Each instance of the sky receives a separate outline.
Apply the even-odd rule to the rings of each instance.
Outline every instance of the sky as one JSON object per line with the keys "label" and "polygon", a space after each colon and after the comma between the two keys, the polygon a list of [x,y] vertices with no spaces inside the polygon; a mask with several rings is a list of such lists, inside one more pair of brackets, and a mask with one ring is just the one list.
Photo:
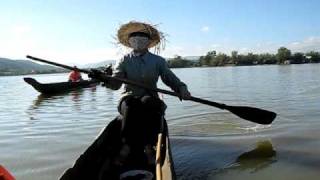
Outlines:
{"label": "sky", "polygon": [[120,25],[133,20],[145,22],[157,25],[158,29],[166,34],[166,48],[159,54],[164,57],[172,57],[176,55],[185,56],[201,56],[212,50],[229,54],[233,49],[241,53],[275,53],[280,46],[284,46],[295,52],[320,51],[320,0],[314,0],[187,0],[89,0],[1,0],[0,13],[0,57],[15,59],[25,59],[26,54],[63,63],[69,64],[73,63],[80,64],[94,63],[106,60],[113,60],[121,58],[128,50],[118,45],[115,36]]}

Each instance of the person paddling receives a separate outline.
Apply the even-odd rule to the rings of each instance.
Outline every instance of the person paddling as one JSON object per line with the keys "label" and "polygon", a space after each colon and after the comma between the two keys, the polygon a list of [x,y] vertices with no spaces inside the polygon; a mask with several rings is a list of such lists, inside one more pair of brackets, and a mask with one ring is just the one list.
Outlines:
{"label": "person paddling", "polygon": [[[165,59],[160,56],[150,52],[148,49],[159,45],[163,39],[162,33],[157,30],[154,26],[146,23],[132,21],[121,26],[117,34],[118,39],[121,44],[132,49],[132,52],[124,56],[121,60],[117,62],[111,73],[110,69],[108,74],[117,77],[124,78],[147,85],[152,88],[156,88],[159,76],[165,84],[180,95],[180,99],[187,99],[191,97],[187,87],[169,68]],[[149,163],[154,163],[154,159],[152,146],[156,144],[157,134],[159,133],[162,120],[166,107],[165,103],[159,99],[158,94],[138,87],[126,84],[124,87],[123,95],[119,103],[118,110],[122,117],[122,126],[121,131],[123,146],[120,152],[120,158],[124,158],[134,149],[143,146]],[[106,87],[117,91],[123,83],[111,79],[105,82]],[[89,74],[89,77],[96,78],[103,75],[96,72]]]}
{"label": "person paddling", "polygon": [[70,72],[69,76],[69,80],[67,81],[72,82],[78,82],[83,80],[81,74],[78,70],[77,66],[74,66],[74,70]]}

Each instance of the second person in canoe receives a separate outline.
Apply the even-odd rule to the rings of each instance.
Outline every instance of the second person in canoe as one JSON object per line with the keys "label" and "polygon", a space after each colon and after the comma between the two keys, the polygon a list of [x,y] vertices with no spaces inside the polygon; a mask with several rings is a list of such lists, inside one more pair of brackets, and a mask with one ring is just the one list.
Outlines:
{"label": "second person in canoe", "polygon": [[78,82],[83,80],[81,74],[78,69],[77,66],[74,66],[74,70],[73,70],[70,72],[68,81],[71,82]]}

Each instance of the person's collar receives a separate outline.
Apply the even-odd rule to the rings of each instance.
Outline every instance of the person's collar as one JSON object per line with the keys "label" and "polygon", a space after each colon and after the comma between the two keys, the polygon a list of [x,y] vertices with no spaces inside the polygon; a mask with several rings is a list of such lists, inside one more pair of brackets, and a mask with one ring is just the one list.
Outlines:
{"label": "person's collar", "polygon": [[142,53],[133,51],[132,50],[132,54],[131,52],[132,56],[137,57],[144,57],[150,52],[148,50]]}

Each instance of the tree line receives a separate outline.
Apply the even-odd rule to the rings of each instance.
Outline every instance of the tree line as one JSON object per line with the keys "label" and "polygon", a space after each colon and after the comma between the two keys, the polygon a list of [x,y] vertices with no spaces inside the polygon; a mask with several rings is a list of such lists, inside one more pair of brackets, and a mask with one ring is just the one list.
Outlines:
{"label": "tree line", "polygon": [[180,56],[176,56],[173,58],[168,60],[169,67],[173,68],[194,67],[204,67],[227,66],[239,66],[252,65],[275,64],[292,64],[315,63],[320,63],[320,53],[315,51],[311,51],[306,53],[298,52],[293,53],[285,47],[280,47],[276,54],[267,53],[259,54],[250,53],[246,54],[239,54],[238,51],[232,51],[230,56],[224,53],[217,53],[215,50],[207,52],[206,56],[200,56],[198,60],[192,61],[188,60]]}
{"label": "tree line", "polygon": [[61,69],[56,69],[40,70],[21,70],[6,68],[0,68],[0,76],[13,76],[20,75],[37,74],[49,74],[60,73],[64,73],[69,72],[69,71]]}

